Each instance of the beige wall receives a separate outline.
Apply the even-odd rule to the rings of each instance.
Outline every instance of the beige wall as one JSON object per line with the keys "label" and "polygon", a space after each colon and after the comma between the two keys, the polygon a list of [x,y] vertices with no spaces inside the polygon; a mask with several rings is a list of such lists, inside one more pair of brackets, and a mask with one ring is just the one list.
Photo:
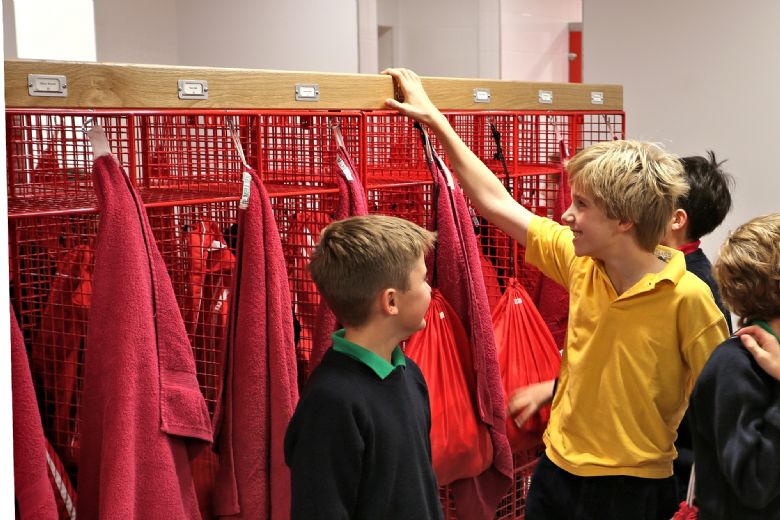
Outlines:
{"label": "beige wall", "polygon": [[780,210],[780,175],[777,158],[780,112],[778,52],[780,48],[780,3],[775,0],[754,0],[747,4],[723,0],[657,0],[653,2],[626,2],[622,0],[587,0],[584,4],[583,37],[585,82],[623,83],[628,136],[635,138],[660,142],[669,150],[681,155],[702,154],[709,148],[721,159],[729,159],[723,167],[737,178],[733,209],[722,227],[703,240],[705,252],[713,259],[729,230],[755,216]]}

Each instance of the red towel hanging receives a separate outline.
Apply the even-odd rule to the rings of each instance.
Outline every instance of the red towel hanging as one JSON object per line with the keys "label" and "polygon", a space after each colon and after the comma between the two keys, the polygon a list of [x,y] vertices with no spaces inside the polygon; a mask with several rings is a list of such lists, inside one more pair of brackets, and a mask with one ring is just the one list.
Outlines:
{"label": "red towel hanging", "polygon": [[53,491],[49,481],[45,439],[22,334],[12,308],[10,317],[11,335],[12,392],[14,470],[14,481],[15,497],[18,508],[18,518],[22,520],[57,520],[58,514]]}
{"label": "red towel hanging", "polygon": [[284,462],[283,445],[284,434],[298,399],[296,361],[289,284],[279,233],[267,192],[256,173],[246,167],[243,177],[246,196],[242,201],[239,212],[235,273],[233,279],[222,387],[214,419],[216,444],[220,461],[214,496],[214,510],[217,516],[244,519],[289,520],[291,499],[289,470]]}
{"label": "red towel hanging", "polygon": [[[488,319],[490,310],[479,258],[479,249],[464,195],[441,160],[433,151],[424,132],[419,126],[434,183],[434,199],[438,236],[433,273],[433,284],[452,307],[463,324],[471,347],[473,373],[464,373],[478,419],[487,427],[491,437],[493,452],[493,464],[477,477],[455,480],[451,486],[459,518],[466,520],[488,520],[494,517],[498,503],[504,496],[514,477],[511,452],[505,430],[505,404],[492,325]],[[437,398],[431,394],[431,402]]]}
{"label": "red towel hanging", "polygon": [[200,515],[189,463],[190,458],[211,440],[212,434],[208,412],[197,381],[191,347],[165,264],[155,242],[143,203],[114,156],[105,154],[94,161],[93,180],[100,211],[100,222],[96,241],[92,301],[89,317],[81,416],[81,448],[79,466],[79,518],[89,520],[101,518],[155,518],[198,519]]}

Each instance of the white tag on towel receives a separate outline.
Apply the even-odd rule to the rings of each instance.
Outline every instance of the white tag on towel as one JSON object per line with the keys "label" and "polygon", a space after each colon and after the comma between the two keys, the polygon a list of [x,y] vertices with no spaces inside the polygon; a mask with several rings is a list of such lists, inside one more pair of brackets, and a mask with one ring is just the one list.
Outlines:
{"label": "white tag on towel", "polygon": [[350,169],[340,156],[337,156],[336,159],[338,165],[342,171],[347,181],[353,181],[353,177],[352,173]]}
{"label": "white tag on towel", "polygon": [[242,187],[242,193],[239,205],[239,209],[247,209],[249,204],[250,195],[250,191],[252,178],[251,174],[247,172],[243,172],[242,177],[243,184]]}

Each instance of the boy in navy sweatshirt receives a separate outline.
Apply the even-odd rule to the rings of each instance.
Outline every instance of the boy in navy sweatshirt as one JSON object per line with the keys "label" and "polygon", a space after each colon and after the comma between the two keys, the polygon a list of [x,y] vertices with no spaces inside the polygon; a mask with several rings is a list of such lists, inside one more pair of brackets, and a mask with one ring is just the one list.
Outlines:
{"label": "boy in navy sweatshirt", "polygon": [[425,326],[424,316],[431,300],[431,289],[426,281],[425,255],[433,246],[434,234],[400,218],[374,215],[350,218],[330,224],[322,233],[309,267],[314,283],[344,328],[333,334],[333,344],[307,382],[285,436],[285,461],[291,469],[292,489],[292,519],[430,520],[443,518],[432,462],[430,438],[431,417],[427,387],[419,367],[401,351],[397,344]]}
{"label": "boy in navy sweatshirt", "polygon": [[[746,337],[744,349],[739,338],[735,336],[722,343],[713,353],[704,367],[692,393],[689,410],[690,424],[694,447],[696,482],[696,504],[700,510],[699,518],[703,520],[719,519],[762,520],[780,519],[780,390],[777,351],[771,340],[761,339],[767,350],[759,349]],[[780,212],[753,219],[735,230],[722,246],[713,270],[726,306],[741,318],[742,324],[750,324],[777,339],[780,334]]]}

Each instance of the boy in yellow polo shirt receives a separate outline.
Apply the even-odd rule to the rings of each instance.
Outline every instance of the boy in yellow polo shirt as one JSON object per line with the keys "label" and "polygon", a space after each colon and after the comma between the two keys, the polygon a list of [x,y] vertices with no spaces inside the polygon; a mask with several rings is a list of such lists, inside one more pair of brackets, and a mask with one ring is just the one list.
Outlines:
{"label": "boy in yellow polo shirt", "polygon": [[[432,105],[417,75],[407,69],[389,69],[404,94],[405,103],[388,99],[387,105],[429,126],[439,139],[464,189],[481,214],[526,247],[526,259],[570,291],[570,318],[561,369],[544,438],[546,449],[537,467],[528,496],[526,519],[669,519],[678,505],[672,471],[676,430],[686,408],[692,385],[712,350],[728,335],[726,323],[704,283],[686,270],[682,253],[658,245],[676,206],[676,199],[688,191],[679,161],[656,146],[640,142],[616,141],[596,144],[577,154],[568,164],[573,203],[563,216],[566,227],[531,213],[514,200],[494,174],[466,147],[440,112]],[[520,424],[553,396],[553,380],[519,390],[510,397],[509,411]]]}

